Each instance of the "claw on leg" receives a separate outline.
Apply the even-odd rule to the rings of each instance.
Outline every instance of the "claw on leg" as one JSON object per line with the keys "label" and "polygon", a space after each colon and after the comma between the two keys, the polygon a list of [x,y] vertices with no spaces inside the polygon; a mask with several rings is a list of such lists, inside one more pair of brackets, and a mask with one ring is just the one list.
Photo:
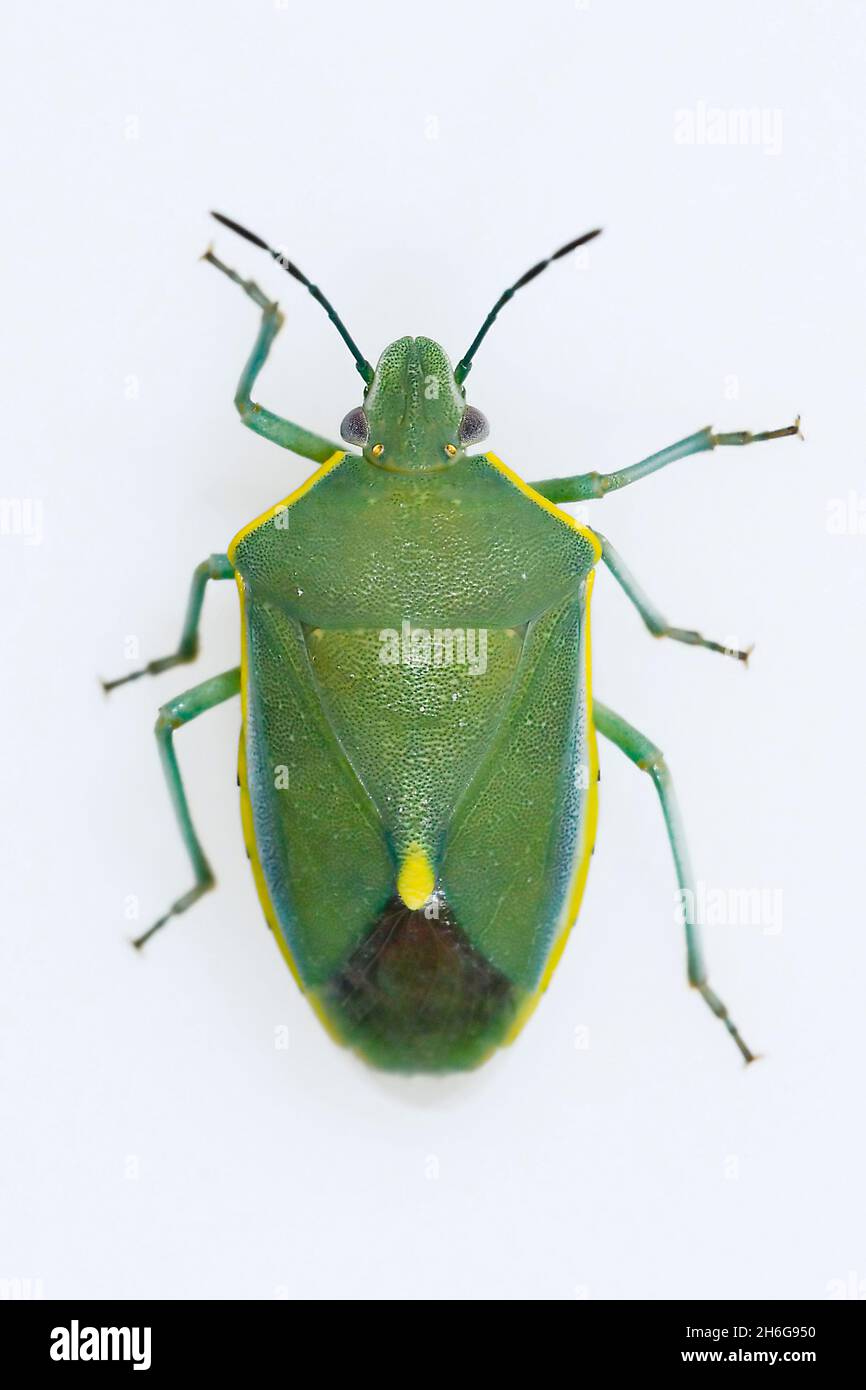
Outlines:
{"label": "claw on leg", "polygon": [[793,424],[773,430],[760,432],[738,431],[727,433],[711,433],[712,447],[720,446],[743,446],[754,443],[795,436],[804,441],[805,437],[801,428],[801,418],[798,413]]}
{"label": "claw on leg", "polygon": [[173,917],[179,915],[195,904],[200,898],[214,886],[215,880],[211,873],[207,880],[198,883],[184,895],[173,903],[171,908],[138,937],[131,940],[131,945],[139,951],[153,935]]}
{"label": "claw on leg", "polygon": [[278,303],[269,299],[255,281],[251,279],[245,279],[219,259],[209,246],[200,259],[210,264],[219,270],[242,289],[262,310],[275,318],[281,326],[283,320],[283,316],[279,309]]}
{"label": "claw on leg", "polygon": [[696,983],[692,986],[698,991],[714,1015],[723,1022],[727,1030],[735,1042],[743,1058],[746,1066],[760,1059],[761,1055],[753,1053],[746,1043],[738,1029],[729,1016],[727,1008],[707,983]]}

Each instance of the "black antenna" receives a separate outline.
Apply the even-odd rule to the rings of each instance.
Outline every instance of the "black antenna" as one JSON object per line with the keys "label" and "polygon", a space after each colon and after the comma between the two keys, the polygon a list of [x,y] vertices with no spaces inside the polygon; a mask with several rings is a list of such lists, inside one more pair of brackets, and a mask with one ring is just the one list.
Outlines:
{"label": "black antenna", "polygon": [[471,369],[472,360],[479,346],[503,307],[517,291],[538,276],[553,262],[563,257],[598,236],[602,229],[598,228],[586,233],[563,246],[548,258],[539,262],[526,272],[500,296],[477,333],[470,347],[457,364],[454,375],[458,385],[463,382]]}
{"label": "black antenna", "polygon": [[246,229],[233,220],[220,213],[212,211],[211,215],[220,223],[258,247],[264,250],[287,272],[307,288],[310,293],[325,310],[353,356],[358,371],[368,386],[374,377],[374,369],[360,351],[333,307],[318,287],[309,280],[298,267],[291,262],[284,254],[268,245],[262,238]]}

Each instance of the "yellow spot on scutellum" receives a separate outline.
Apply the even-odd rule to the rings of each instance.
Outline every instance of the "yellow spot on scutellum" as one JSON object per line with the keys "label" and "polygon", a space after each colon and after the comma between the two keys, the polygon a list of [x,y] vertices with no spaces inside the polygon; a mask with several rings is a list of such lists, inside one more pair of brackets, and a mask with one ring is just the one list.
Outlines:
{"label": "yellow spot on scutellum", "polygon": [[430,897],[435,887],[435,877],[433,869],[426,854],[420,845],[413,843],[409,847],[401,865],[397,881],[397,888],[399,895],[406,906],[412,910],[422,907]]}

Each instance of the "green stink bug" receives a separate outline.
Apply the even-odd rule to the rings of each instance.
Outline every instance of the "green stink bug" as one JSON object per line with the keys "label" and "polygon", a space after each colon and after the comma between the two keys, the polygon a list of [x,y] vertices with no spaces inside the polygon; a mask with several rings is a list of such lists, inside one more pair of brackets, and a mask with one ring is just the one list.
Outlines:
{"label": "green stink bug", "polygon": [[694,913],[691,872],[670,776],[659,748],[591,694],[589,608],[595,564],[605,563],[653,634],[747,659],[694,631],[671,627],[645,596],[610,542],[555,505],[602,497],[690,454],[797,434],[799,424],[757,434],[698,432],[628,468],[526,484],[493,454],[466,452],[487,437],[486,419],[466,401],[465,382],[478,347],[506,301],[550,264],[598,235],[590,231],[534,266],[501,295],[456,367],[432,339],[405,337],[389,345],[373,369],[324,295],[286,257],[228,218],[214,217],[267,252],[322,304],[351,352],[364,383],[363,400],[342,421],[343,448],[270,412],[251,400],[254,384],[283,320],[277,305],[208,251],[205,259],[239,285],[263,312],[260,330],[234,399],[242,421],[254,431],[320,466],[293,494],[242,529],[223,554],[212,555],[195,572],[178,650],[105,688],[190,661],[197,655],[199,622],[208,579],[236,579],[242,610],[242,664],[201,684],[161,707],[155,730],[173,803],[196,882],[137,942],[138,946],[212,887],[215,879],[194,828],[173,745],[176,729],[239,692],[242,706],[239,777],[244,835],[265,916],[296,979],[331,1033],[376,1066],[406,1072],[473,1068],[519,1032],[554,971],[579,908],[596,829],[599,732],[652,777],[660,798],[683,901],[688,980],[727,1028],[748,1063],[754,1057],[707,979]]}

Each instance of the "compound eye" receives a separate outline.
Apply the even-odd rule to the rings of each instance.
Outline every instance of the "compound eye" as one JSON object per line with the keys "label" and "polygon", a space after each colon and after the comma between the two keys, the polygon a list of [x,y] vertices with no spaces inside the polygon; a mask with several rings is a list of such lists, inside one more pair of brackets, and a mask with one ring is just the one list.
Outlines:
{"label": "compound eye", "polygon": [[485,415],[479,410],[472,406],[466,406],[461,419],[458,434],[461,445],[471,445],[476,444],[487,438],[489,431],[489,423]]}
{"label": "compound eye", "polygon": [[363,446],[369,441],[369,427],[366,415],[363,407],[357,407],[347,413],[341,424],[340,431],[342,440],[347,443]]}

